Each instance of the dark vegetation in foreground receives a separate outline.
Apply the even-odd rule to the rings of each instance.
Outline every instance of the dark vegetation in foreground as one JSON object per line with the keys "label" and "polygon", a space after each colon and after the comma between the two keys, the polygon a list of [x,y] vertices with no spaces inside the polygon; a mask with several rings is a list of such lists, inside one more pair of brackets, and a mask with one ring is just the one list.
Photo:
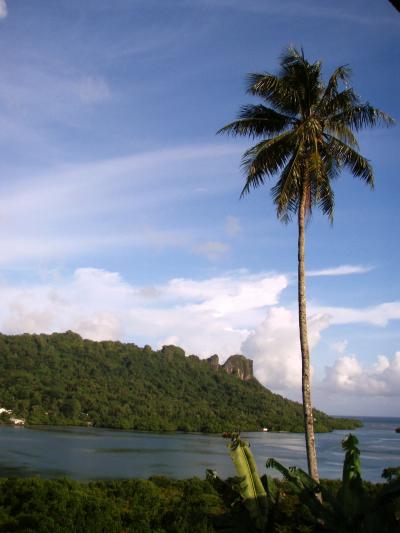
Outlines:
{"label": "dark vegetation in foreground", "polygon": [[[214,532],[249,533],[259,531],[235,489],[238,479],[229,479],[218,491],[210,481],[194,478],[183,482],[160,477],[155,477],[148,480],[101,481],[85,484],[65,479],[57,480],[45,480],[37,478],[12,478],[0,480],[0,531],[4,533],[122,533],[124,529],[128,533],[209,533]],[[400,529],[400,500],[388,500],[387,495],[394,482],[374,485],[369,483],[363,483],[364,492],[362,505],[351,516],[350,525],[343,524],[342,510],[338,507],[323,524],[306,500],[307,495],[295,492],[288,481],[275,481],[274,499],[269,501],[269,521],[264,531],[284,533],[300,532],[311,533],[319,531],[344,532],[392,533]],[[322,481],[323,488],[336,496],[341,489],[341,481]]]}
{"label": "dark vegetation in foreground", "polygon": [[[183,349],[173,346],[165,346],[161,351],[154,351],[148,346],[141,348],[135,345],[116,342],[96,342],[83,339],[72,331],[61,334],[0,336],[0,407],[12,410],[15,417],[24,418],[27,424],[70,425],[84,425],[135,430],[164,431],[220,432],[228,430],[257,431],[264,427],[274,431],[303,432],[302,406],[268,390],[255,379],[243,381],[219,368],[214,368],[206,361],[194,356],[185,356]],[[314,410],[316,430],[322,432],[337,429],[350,429],[361,425],[358,421],[333,418]],[[2,413],[0,421],[7,422],[7,415]]]}

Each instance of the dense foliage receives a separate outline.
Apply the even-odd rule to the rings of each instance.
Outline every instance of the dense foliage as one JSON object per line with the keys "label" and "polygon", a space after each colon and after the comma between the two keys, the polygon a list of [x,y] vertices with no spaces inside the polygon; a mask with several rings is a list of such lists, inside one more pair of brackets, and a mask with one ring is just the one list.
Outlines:
{"label": "dense foliage", "polygon": [[[73,425],[86,425],[137,430],[222,432],[228,430],[258,430],[267,426],[270,430],[303,431],[303,417],[301,405],[272,393],[255,380],[244,382],[220,369],[212,369],[208,362],[193,356],[186,357],[183,350],[173,345],[154,352],[148,345],[141,349],[135,345],[116,342],[96,342],[83,339],[75,333],[68,332],[64,334],[0,336],[0,407],[11,409],[16,417],[24,418],[28,424]],[[357,421],[332,418],[315,410],[317,431],[327,431],[337,428],[351,428],[359,425]],[[0,417],[5,421],[8,417],[3,413]]]}
{"label": "dense foliage", "polygon": [[[86,484],[66,479],[44,480],[37,478],[0,478],[0,532],[7,533],[168,533],[210,533],[214,532],[237,533],[259,533],[235,489],[235,477],[214,488],[212,483],[195,478],[188,480],[178,481],[160,477],[155,477],[148,480],[137,480],[99,481]],[[309,533],[328,531],[383,533],[397,531],[400,523],[400,499],[386,503],[383,497],[390,489],[390,483],[378,484],[364,483],[364,499],[360,517],[368,513],[373,522],[371,528],[363,529],[366,523],[361,520],[350,530],[339,521],[342,516],[333,514],[333,524],[327,515],[324,521],[313,514],[304,498],[294,490],[291,482],[275,480],[276,491],[273,499],[269,497],[269,519],[265,531],[284,533],[302,532]],[[338,494],[342,487],[341,481],[322,481],[322,487],[333,494]],[[379,507],[371,508],[371,502],[379,502]]]}
{"label": "dense foliage", "polygon": [[214,531],[213,520],[218,524],[218,519],[226,511],[220,497],[208,482],[197,479],[175,481],[164,478],[154,478],[150,480],[109,481],[82,484],[71,480],[44,480],[36,478],[22,479],[4,479],[0,480],[0,532],[47,533],[123,533],[146,533],[155,532],[204,533]]}

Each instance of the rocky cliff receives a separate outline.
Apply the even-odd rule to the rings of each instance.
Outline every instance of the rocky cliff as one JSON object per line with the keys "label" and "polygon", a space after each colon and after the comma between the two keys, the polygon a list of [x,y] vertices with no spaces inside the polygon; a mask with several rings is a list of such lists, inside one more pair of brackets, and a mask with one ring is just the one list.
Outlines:
{"label": "rocky cliff", "polygon": [[208,362],[213,369],[217,371],[220,367],[229,374],[237,376],[240,380],[245,381],[250,381],[253,377],[253,361],[249,359],[242,355],[238,354],[230,356],[223,365],[219,365],[219,357],[215,354],[207,359]]}
{"label": "rocky cliff", "polygon": [[222,366],[222,368],[229,374],[237,375],[236,376],[243,381],[248,381],[253,379],[253,361],[240,354],[230,356]]}
{"label": "rocky cliff", "polygon": [[220,367],[219,362],[219,356],[216,354],[213,355],[207,359],[207,361],[213,369],[217,370]]}

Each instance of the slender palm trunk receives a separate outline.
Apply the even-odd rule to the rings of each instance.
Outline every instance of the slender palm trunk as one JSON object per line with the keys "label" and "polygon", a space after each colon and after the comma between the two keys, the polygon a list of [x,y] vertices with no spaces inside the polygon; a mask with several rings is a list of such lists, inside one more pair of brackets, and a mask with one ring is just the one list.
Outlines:
{"label": "slender palm trunk", "polygon": [[306,447],[309,475],[317,482],[319,482],[319,476],[318,472],[314,430],[314,422],[312,409],[311,392],[310,356],[308,340],[307,325],[306,300],[305,269],[305,220],[306,192],[303,187],[300,198],[300,202],[298,212],[298,301],[300,341],[302,361],[302,384],[303,406]]}

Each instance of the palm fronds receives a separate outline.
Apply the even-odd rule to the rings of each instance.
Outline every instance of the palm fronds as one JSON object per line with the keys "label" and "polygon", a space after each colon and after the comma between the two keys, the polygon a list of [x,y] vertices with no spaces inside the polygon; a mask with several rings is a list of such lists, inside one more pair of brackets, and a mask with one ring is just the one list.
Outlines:
{"label": "palm fronds", "polygon": [[326,134],[325,136],[328,142],[329,152],[339,165],[348,167],[352,174],[364,181],[372,188],[374,187],[374,177],[372,167],[368,160],[363,157],[355,150],[340,140],[330,135]]}
{"label": "palm fronds", "polygon": [[309,191],[309,214],[316,205],[332,220],[334,207],[334,195],[330,181],[337,177],[343,167],[347,167],[351,173],[373,187],[374,177],[371,165],[358,151],[358,145],[355,133],[363,128],[394,125],[394,121],[390,116],[367,102],[363,103],[350,85],[351,73],[349,66],[343,65],[335,69],[325,85],[322,79],[320,61],[312,63],[306,60],[303,50],[289,48],[281,56],[279,73],[275,74],[267,72],[249,74],[247,78],[247,93],[262,98],[266,104],[246,105],[241,108],[237,120],[220,129],[218,133],[262,139],[243,154],[242,163],[246,179],[241,196],[264,184],[268,178],[278,175],[278,180],[271,190],[278,217],[286,223],[299,206],[299,198],[303,187]]}
{"label": "palm fronds", "polygon": [[274,174],[284,167],[292,152],[295,139],[293,132],[289,131],[273,138],[264,140],[251,148],[244,153],[242,159],[242,168],[244,169],[246,177],[246,182],[241,194],[242,196],[250,192],[250,188],[256,188],[263,184],[266,178]]}
{"label": "palm fronds", "polygon": [[235,121],[218,130],[217,134],[226,133],[235,136],[239,135],[244,136],[255,137],[263,135],[279,134],[292,124],[292,118],[263,105],[248,105],[242,106],[238,116],[238,120]]}

